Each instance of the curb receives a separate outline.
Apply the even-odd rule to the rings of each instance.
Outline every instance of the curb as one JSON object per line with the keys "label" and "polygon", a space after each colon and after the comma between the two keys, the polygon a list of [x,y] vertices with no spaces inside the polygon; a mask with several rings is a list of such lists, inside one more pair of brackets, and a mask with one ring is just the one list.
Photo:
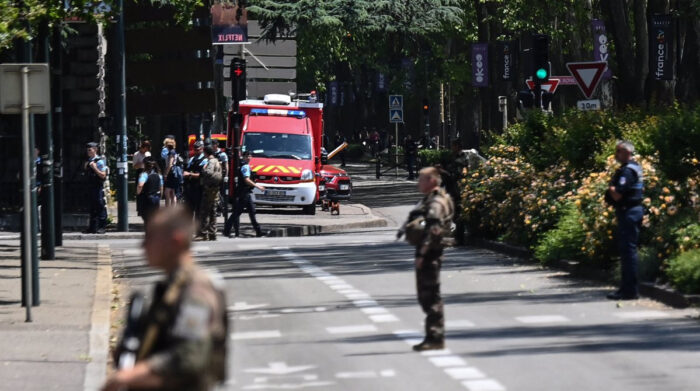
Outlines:
{"label": "curb", "polygon": [[97,271],[95,282],[95,290],[91,315],[91,326],[89,334],[89,354],[90,360],[85,369],[84,387],[85,391],[99,390],[105,381],[109,350],[110,313],[112,284],[112,264],[111,251],[108,245],[98,244],[98,253],[96,265]]}
{"label": "curb", "polygon": [[[648,282],[639,282],[639,291],[641,295],[662,303],[671,307],[681,309],[700,305],[700,295],[689,295],[683,294],[668,286],[661,286]],[[584,263],[576,261],[564,260],[560,260],[549,265],[550,267],[568,272],[575,277],[588,279],[607,283],[611,282],[610,276],[600,269],[591,267]],[[511,256],[524,259],[536,263],[530,251],[523,247],[496,241],[478,238],[468,238],[468,244],[478,247],[484,248]]]}

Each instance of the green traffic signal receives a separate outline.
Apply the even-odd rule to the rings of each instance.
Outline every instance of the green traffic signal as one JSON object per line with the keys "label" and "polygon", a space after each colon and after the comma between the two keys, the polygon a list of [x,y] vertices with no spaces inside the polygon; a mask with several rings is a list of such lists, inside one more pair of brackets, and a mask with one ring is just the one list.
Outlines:
{"label": "green traffic signal", "polygon": [[547,78],[547,70],[543,69],[545,68],[541,68],[536,71],[536,75],[538,79],[543,79]]}

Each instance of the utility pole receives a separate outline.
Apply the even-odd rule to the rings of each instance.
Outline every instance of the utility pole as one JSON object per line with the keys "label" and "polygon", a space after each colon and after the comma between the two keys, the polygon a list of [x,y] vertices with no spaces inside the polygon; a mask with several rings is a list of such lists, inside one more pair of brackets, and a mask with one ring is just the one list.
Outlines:
{"label": "utility pole", "polygon": [[62,104],[62,51],[61,24],[57,23],[54,27],[52,41],[52,59],[50,69],[52,73],[51,88],[53,111],[52,115],[53,119],[52,123],[54,128],[53,149],[53,157],[54,163],[53,172],[54,180],[54,208],[55,246],[62,246],[62,240],[63,184],[63,127]]}
{"label": "utility pole", "polygon": [[[39,173],[41,180],[41,220],[42,224],[41,231],[41,260],[51,260],[55,259],[55,223],[54,218],[55,212],[53,180],[53,131],[52,114],[50,112],[40,117],[44,122],[43,140],[42,145],[44,149],[41,153],[41,172]],[[50,49],[49,28],[47,22],[41,25],[39,36],[41,40],[40,62],[50,63]]]}
{"label": "utility pole", "polygon": [[116,83],[115,88],[116,92],[115,113],[115,124],[117,147],[117,172],[116,181],[118,204],[118,231],[123,232],[127,232],[129,228],[128,221],[128,177],[127,144],[126,88],[125,73],[124,12],[124,0],[119,0],[118,3],[119,14],[116,25],[115,43],[114,68]]}

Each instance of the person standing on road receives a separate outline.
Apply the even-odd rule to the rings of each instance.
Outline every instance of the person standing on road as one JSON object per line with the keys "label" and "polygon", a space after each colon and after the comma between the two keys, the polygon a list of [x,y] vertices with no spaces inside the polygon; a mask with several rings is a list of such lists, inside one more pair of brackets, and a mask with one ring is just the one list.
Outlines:
{"label": "person standing on road", "polygon": [[177,153],[174,148],[169,150],[169,154],[166,166],[166,170],[164,175],[165,179],[164,189],[165,207],[175,206],[182,197],[184,181],[184,174],[182,166],[183,162],[182,158]]}
{"label": "person standing on road", "polygon": [[107,176],[107,167],[103,158],[98,155],[98,144],[90,141],[87,145],[87,151],[88,159],[84,166],[84,173],[87,179],[89,214],[89,228],[82,233],[95,233],[104,234],[107,221],[107,214],[104,191],[104,182]]}
{"label": "person standing on road", "polygon": [[223,179],[221,164],[215,155],[215,148],[211,145],[204,146],[204,152],[207,162],[200,175],[200,183],[202,190],[202,196],[199,211],[200,215],[199,228],[195,241],[216,241],[216,208],[218,203],[220,190]]}
{"label": "person standing on road", "polygon": [[202,196],[202,189],[199,178],[201,172],[208,162],[203,151],[203,145],[202,141],[196,141],[193,146],[194,150],[194,155],[189,159],[183,174],[185,181],[185,194],[186,204],[189,209],[191,214],[197,219],[201,219],[199,208]]}
{"label": "person standing on road", "polygon": [[449,233],[454,209],[453,203],[450,197],[441,187],[441,176],[439,170],[434,167],[426,167],[419,172],[418,189],[425,196],[416,208],[410,212],[408,219],[397,235],[398,239],[405,234],[408,242],[416,247],[415,262],[418,301],[426,315],[425,322],[425,338],[420,344],[413,346],[413,350],[420,351],[440,349],[444,349],[444,321],[443,304],[440,292],[440,281],[439,276],[442,263],[443,250],[448,241],[446,237]]}
{"label": "person standing on road", "polygon": [[159,209],[160,205],[161,196],[163,192],[163,179],[158,170],[158,166],[155,160],[150,156],[144,159],[145,170],[139,176],[137,180],[137,200],[138,214],[142,217],[144,224],[144,228],[147,228],[148,224],[153,213]]}
{"label": "person standing on road", "polygon": [[226,380],[226,348],[228,337],[227,311],[223,281],[220,276],[205,272],[196,265],[190,247],[194,227],[189,212],[180,207],[161,209],[154,214],[147,228],[143,245],[149,267],[164,271],[167,277],[155,286],[152,303],[139,323],[142,327],[134,361],[126,365],[127,360],[123,360],[132,341],[122,341],[115,352],[115,362],[119,363],[120,369],[109,377],[103,387],[102,391],[113,391],[129,389],[210,391]]}
{"label": "person standing on road", "polygon": [[224,208],[224,204],[228,202],[226,190],[229,182],[228,175],[228,156],[226,152],[225,148],[220,148],[220,142],[216,139],[212,139],[211,143],[215,153],[214,152],[215,157],[219,160],[222,171],[223,180],[220,186],[219,202],[217,204],[217,215],[219,212],[223,215]]}
{"label": "person standing on road", "polygon": [[145,168],[144,159],[151,156],[151,142],[145,139],[140,145],[139,149],[133,154],[132,163],[133,168],[135,172],[137,178],[143,172]]}
{"label": "person standing on road", "polygon": [[637,248],[640,230],[644,212],[642,207],[643,191],[643,179],[642,170],[639,164],[633,160],[634,148],[633,144],[627,141],[620,141],[616,147],[615,158],[622,165],[613,176],[606,194],[606,201],[615,207],[618,224],[618,231],[617,238],[621,261],[621,285],[617,291],[608,295],[608,299],[615,300],[633,300],[638,298],[638,290],[637,271],[638,267]]}
{"label": "person standing on road", "polygon": [[407,167],[408,175],[407,180],[415,180],[415,168],[417,155],[418,151],[418,147],[416,143],[413,139],[411,134],[408,134],[405,144],[404,149]]}
{"label": "person standing on road", "polygon": [[255,205],[252,199],[251,193],[254,187],[261,191],[265,192],[265,187],[254,182],[251,178],[252,173],[249,165],[250,155],[250,151],[243,151],[241,158],[241,166],[238,173],[236,189],[235,190],[236,195],[234,210],[233,214],[226,221],[223,234],[227,237],[231,237],[231,229],[233,226],[235,237],[239,237],[240,231],[240,216],[246,208],[257,237],[265,236],[264,235],[256,219],[256,212]]}

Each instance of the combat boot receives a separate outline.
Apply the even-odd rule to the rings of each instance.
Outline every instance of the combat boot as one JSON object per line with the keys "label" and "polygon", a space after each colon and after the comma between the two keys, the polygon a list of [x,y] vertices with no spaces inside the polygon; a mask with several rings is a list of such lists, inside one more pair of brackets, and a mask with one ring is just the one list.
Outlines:
{"label": "combat boot", "polygon": [[437,341],[429,339],[425,339],[419,344],[413,346],[413,350],[418,352],[430,350],[441,350],[445,348],[445,344],[444,341]]}

